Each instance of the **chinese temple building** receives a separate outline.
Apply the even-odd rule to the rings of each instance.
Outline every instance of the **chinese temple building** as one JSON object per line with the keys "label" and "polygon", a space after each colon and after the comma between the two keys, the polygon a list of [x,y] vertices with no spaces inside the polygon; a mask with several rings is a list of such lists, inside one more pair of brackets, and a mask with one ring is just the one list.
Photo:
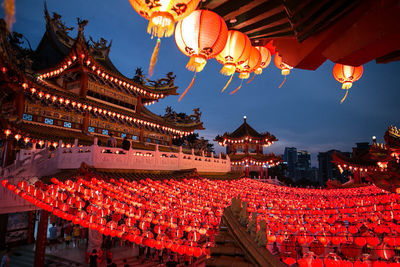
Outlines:
{"label": "chinese temple building", "polygon": [[341,171],[346,170],[352,171],[355,185],[364,182],[372,182],[387,190],[393,191],[400,185],[400,166],[399,162],[400,154],[400,135],[397,127],[389,127],[384,136],[385,144],[377,144],[375,136],[373,139],[373,144],[368,149],[361,151],[353,151],[353,156],[350,158],[338,153],[333,155],[333,161]]}
{"label": "chinese temple building", "polygon": [[[182,120],[156,115],[146,108],[170,95],[177,95],[173,72],[156,81],[145,80],[141,68],[137,68],[135,77],[129,78],[120,73],[108,56],[112,45],[102,38],[98,41],[85,38],[84,28],[88,21],[78,19],[78,33],[74,39],[69,33],[72,29],[66,26],[61,20],[61,16],[55,13],[51,16],[45,7],[46,30],[36,50],[25,49],[20,46],[22,37],[14,33],[10,35],[2,21],[0,32],[1,98],[2,128],[10,130],[9,135],[38,147],[53,145],[67,146],[93,144],[95,138],[104,144],[111,133],[120,145],[124,137],[133,140],[133,147],[149,144],[171,147],[173,138],[185,136],[199,129],[203,129],[199,112]],[[14,144],[10,140],[6,154],[12,153]],[[14,158],[10,154],[3,166],[11,163]]]}
{"label": "chinese temple building", "polygon": [[251,172],[257,173],[257,177],[264,178],[268,178],[268,170],[267,168],[276,166],[282,159],[272,153],[268,154],[263,154],[263,147],[268,147],[278,140],[276,137],[268,132],[263,133],[259,133],[248,124],[246,116],[244,116],[244,123],[231,133],[226,133],[222,136],[218,136],[214,139],[221,145],[226,147],[226,151],[231,161],[233,171],[243,171],[248,178]]}

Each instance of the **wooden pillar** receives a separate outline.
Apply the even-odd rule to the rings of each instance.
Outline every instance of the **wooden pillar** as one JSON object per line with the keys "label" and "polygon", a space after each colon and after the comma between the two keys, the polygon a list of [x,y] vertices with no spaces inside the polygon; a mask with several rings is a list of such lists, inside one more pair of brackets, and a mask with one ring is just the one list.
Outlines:
{"label": "wooden pillar", "polygon": [[260,179],[263,179],[264,178],[264,174],[263,169],[264,169],[262,165],[260,168],[261,168],[260,173]]}
{"label": "wooden pillar", "polygon": [[6,213],[4,214],[0,214],[0,249],[3,250],[4,250],[6,246],[5,241],[6,234],[8,225],[8,214]]}
{"label": "wooden pillar", "polygon": [[266,179],[270,178],[268,176],[268,167],[266,167],[265,170],[265,174],[264,174]]}
{"label": "wooden pillar", "polygon": [[248,177],[249,177],[249,169],[250,167],[249,166],[245,166],[245,176]]}
{"label": "wooden pillar", "polygon": [[170,147],[172,144],[173,135],[171,133],[169,137],[170,137],[169,144]]}
{"label": "wooden pillar", "polygon": [[256,146],[256,153],[259,154],[260,150],[260,146],[258,143]]}
{"label": "wooden pillar", "polygon": [[353,174],[354,184],[358,184],[361,183],[361,178],[359,169],[356,170],[358,171],[354,171],[353,169]]}
{"label": "wooden pillar", "polygon": [[34,240],[34,231],[36,222],[35,217],[35,211],[29,211],[29,216],[28,233],[28,244],[32,244]]}
{"label": "wooden pillar", "polygon": [[48,224],[49,212],[41,209],[40,214],[40,220],[39,222],[37,235],[35,252],[34,265],[34,267],[44,267],[45,251],[46,247],[47,235]]}
{"label": "wooden pillar", "polygon": [[81,130],[86,132],[88,131],[89,117],[89,111],[86,111],[83,118],[82,123],[82,128]]}
{"label": "wooden pillar", "polygon": [[144,142],[144,130],[143,126],[141,126],[140,131],[139,140],[140,142]]}
{"label": "wooden pillar", "polygon": [[87,96],[88,82],[88,75],[82,68],[81,73],[81,78],[80,91],[80,95],[81,97],[85,97]]}
{"label": "wooden pillar", "polygon": [[7,137],[5,144],[3,147],[2,156],[2,166],[3,168],[13,163],[13,162],[15,158],[14,142],[13,138],[9,136],[10,137]]}
{"label": "wooden pillar", "polygon": [[138,96],[137,101],[136,109],[136,113],[140,114],[141,113],[141,109],[143,105],[142,102],[142,97],[140,96]]}
{"label": "wooden pillar", "polygon": [[248,143],[246,140],[245,145],[245,154],[248,154]]}
{"label": "wooden pillar", "polygon": [[16,93],[15,98],[16,115],[21,119],[22,119],[24,113],[25,103],[25,97],[24,95],[20,93]]}

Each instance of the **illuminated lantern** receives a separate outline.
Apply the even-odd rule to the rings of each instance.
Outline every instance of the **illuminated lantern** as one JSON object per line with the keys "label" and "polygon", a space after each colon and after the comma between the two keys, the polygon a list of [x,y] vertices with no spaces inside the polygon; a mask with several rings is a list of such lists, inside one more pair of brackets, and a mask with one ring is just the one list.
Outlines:
{"label": "illuminated lantern", "polygon": [[395,254],[395,253],[392,247],[385,243],[383,243],[375,247],[375,251],[378,256],[386,260],[388,260],[392,258]]}
{"label": "illuminated lantern", "polygon": [[223,67],[220,72],[224,75],[228,76],[233,75],[236,69],[236,65],[242,64],[247,60],[250,55],[252,45],[250,39],[244,34],[238,31],[234,30],[230,30],[228,33],[228,37],[224,49],[216,56],[216,60],[223,65]]}
{"label": "illuminated lantern", "polygon": [[290,74],[290,70],[294,68],[290,66],[282,61],[282,58],[277,52],[274,58],[274,62],[277,68],[281,69],[281,74],[284,76],[286,76]]}
{"label": "illuminated lantern", "polygon": [[179,102],[181,100],[194,83],[196,73],[201,71],[206,64],[207,60],[213,58],[217,55],[224,49],[228,35],[228,29],[223,19],[217,14],[211,11],[205,10],[196,10],[189,15],[189,16],[178,22],[175,31],[175,40],[178,47],[182,53],[190,57],[190,59],[186,67],[188,70],[196,72],[191,82],[179,99]]}
{"label": "illuminated lantern", "polygon": [[349,258],[354,258],[358,256],[360,254],[361,250],[359,246],[354,244],[355,243],[349,242],[345,242],[341,247],[341,251],[343,254],[344,255]]}
{"label": "illuminated lantern", "polygon": [[274,59],[274,64],[275,64],[277,68],[281,69],[281,73],[284,77],[284,79],[279,88],[281,88],[286,80],[286,76],[290,74],[290,70],[294,68],[290,66],[282,61],[282,57],[277,53],[276,52]]}
{"label": "illuminated lantern", "polygon": [[187,17],[178,23],[175,32],[175,41],[182,53],[190,57],[190,60],[186,67],[191,71],[200,72],[204,67],[207,60],[212,58],[219,54],[224,49],[228,35],[227,27],[223,19],[217,14],[211,11],[205,10],[196,10]]}
{"label": "illuminated lantern", "polygon": [[255,47],[251,47],[250,55],[248,59],[237,68],[236,71],[239,72],[239,78],[242,79],[248,79],[250,75],[250,72],[257,68],[261,65],[261,61],[262,59],[260,51],[256,48]]}
{"label": "illuminated lantern", "polygon": [[346,90],[346,94],[345,95],[341,101],[342,104],[345,99],[346,99],[348,93],[348,89],[352,88],[352,83],[360,79],[363,73],[363,66],[361,65],[357,67],[355,67],[347,65],[340,64],[336,64],[333,68],[333,75],[336,80],[341,83],[342,83],[342,89]]}
{"label": "illuminated lantern", "polygon": [[260,51],[261,57],[261,62],[260,66],[255,69],[254,72],[254,73],[258,75],[262,74],[262,70],[266,68],[270,63],[271,59],[271,53],[266,47],[260,46],[256,46],[255,48]]}
{"label": "illuminated lantern", "polygon": [[200,0],[164,0],[160,1],[156,0],[129,0],[134,10],[149,21],[148,27],[147,29],[148,33],[159,38],[166,36],[167,38],[173,34],[174,26],[175,22],[179,21],[189,15],[193,11],[195,10]]}

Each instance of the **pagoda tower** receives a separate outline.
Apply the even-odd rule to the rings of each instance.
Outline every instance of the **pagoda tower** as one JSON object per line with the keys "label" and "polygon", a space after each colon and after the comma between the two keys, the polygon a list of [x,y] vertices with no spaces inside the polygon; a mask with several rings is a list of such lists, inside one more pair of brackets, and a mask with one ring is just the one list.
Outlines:
{"label": "pagoda tower", "polygon": [[244,116],[244,122],[236,130],[231,133],[225,133],[221,136],[218,135],[215,139],[221,146],[226,146],[226,152],[231,160],[232,168],[233,171],[241,171],[245,173],[246,177],[250,177],[250,173],[257,173],[257,177],[261,179],[268,178],[268,168],[273,167],[280,163],[282,159],[272,153],[264,154],[263,147],[268,147],[278,140],[276,137],[268,132],[260,133],[253,129],[247,122],[246,116]]}

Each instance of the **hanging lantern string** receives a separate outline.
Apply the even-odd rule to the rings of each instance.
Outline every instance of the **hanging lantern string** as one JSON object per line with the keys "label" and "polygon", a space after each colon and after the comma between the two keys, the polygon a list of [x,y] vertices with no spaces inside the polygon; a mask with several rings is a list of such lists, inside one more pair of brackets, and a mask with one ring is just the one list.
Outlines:
{"label": "hanging lantern string", "polygon": [[155,46],[150,60],[149,71],[149,78],[153,75],[155,66],[157,61],[159,49],[161,41],[160,38],[158,38]]}
{"label": "hanging lantern string", "polygon": [[284,80],[283,81],[278,88],[281,88],[284,84],[286,80],[286,76],[284,76]]}
{"label": "hanging lantern string", "polygon": [[230,93],[230,95],[232,95],[236,93],[239,89],[241,89],[243,81],[243,78],[240,85],[240,86]]}
{"label": "hanging lantern string", "polygon": [[248,84],[253,81],[254,77],[255,79],[255,74],[253,74],[253,77],[251,79],[246,82],[246,84]]}
{"label": "hanging lantern string", "polygon": [[191,82],[184,92],[182,94],[178,100],[178,102],[180,102],[189,90],[193,85],[194,84],[197,72],[195,72]]}
{"label": "hanging lantern string", "polygon": [[230,78],[226,84],[221,91],[221,93],[223,93],[231,82],[233,78],[233,74],[234,75],[233,73]]}
{"label": "hanging lantern string", "polygon": [[342,104],[345,100],[347,97],[349,91],[347,88],[346,91],[345,96],[341,99],[340,103]]}

